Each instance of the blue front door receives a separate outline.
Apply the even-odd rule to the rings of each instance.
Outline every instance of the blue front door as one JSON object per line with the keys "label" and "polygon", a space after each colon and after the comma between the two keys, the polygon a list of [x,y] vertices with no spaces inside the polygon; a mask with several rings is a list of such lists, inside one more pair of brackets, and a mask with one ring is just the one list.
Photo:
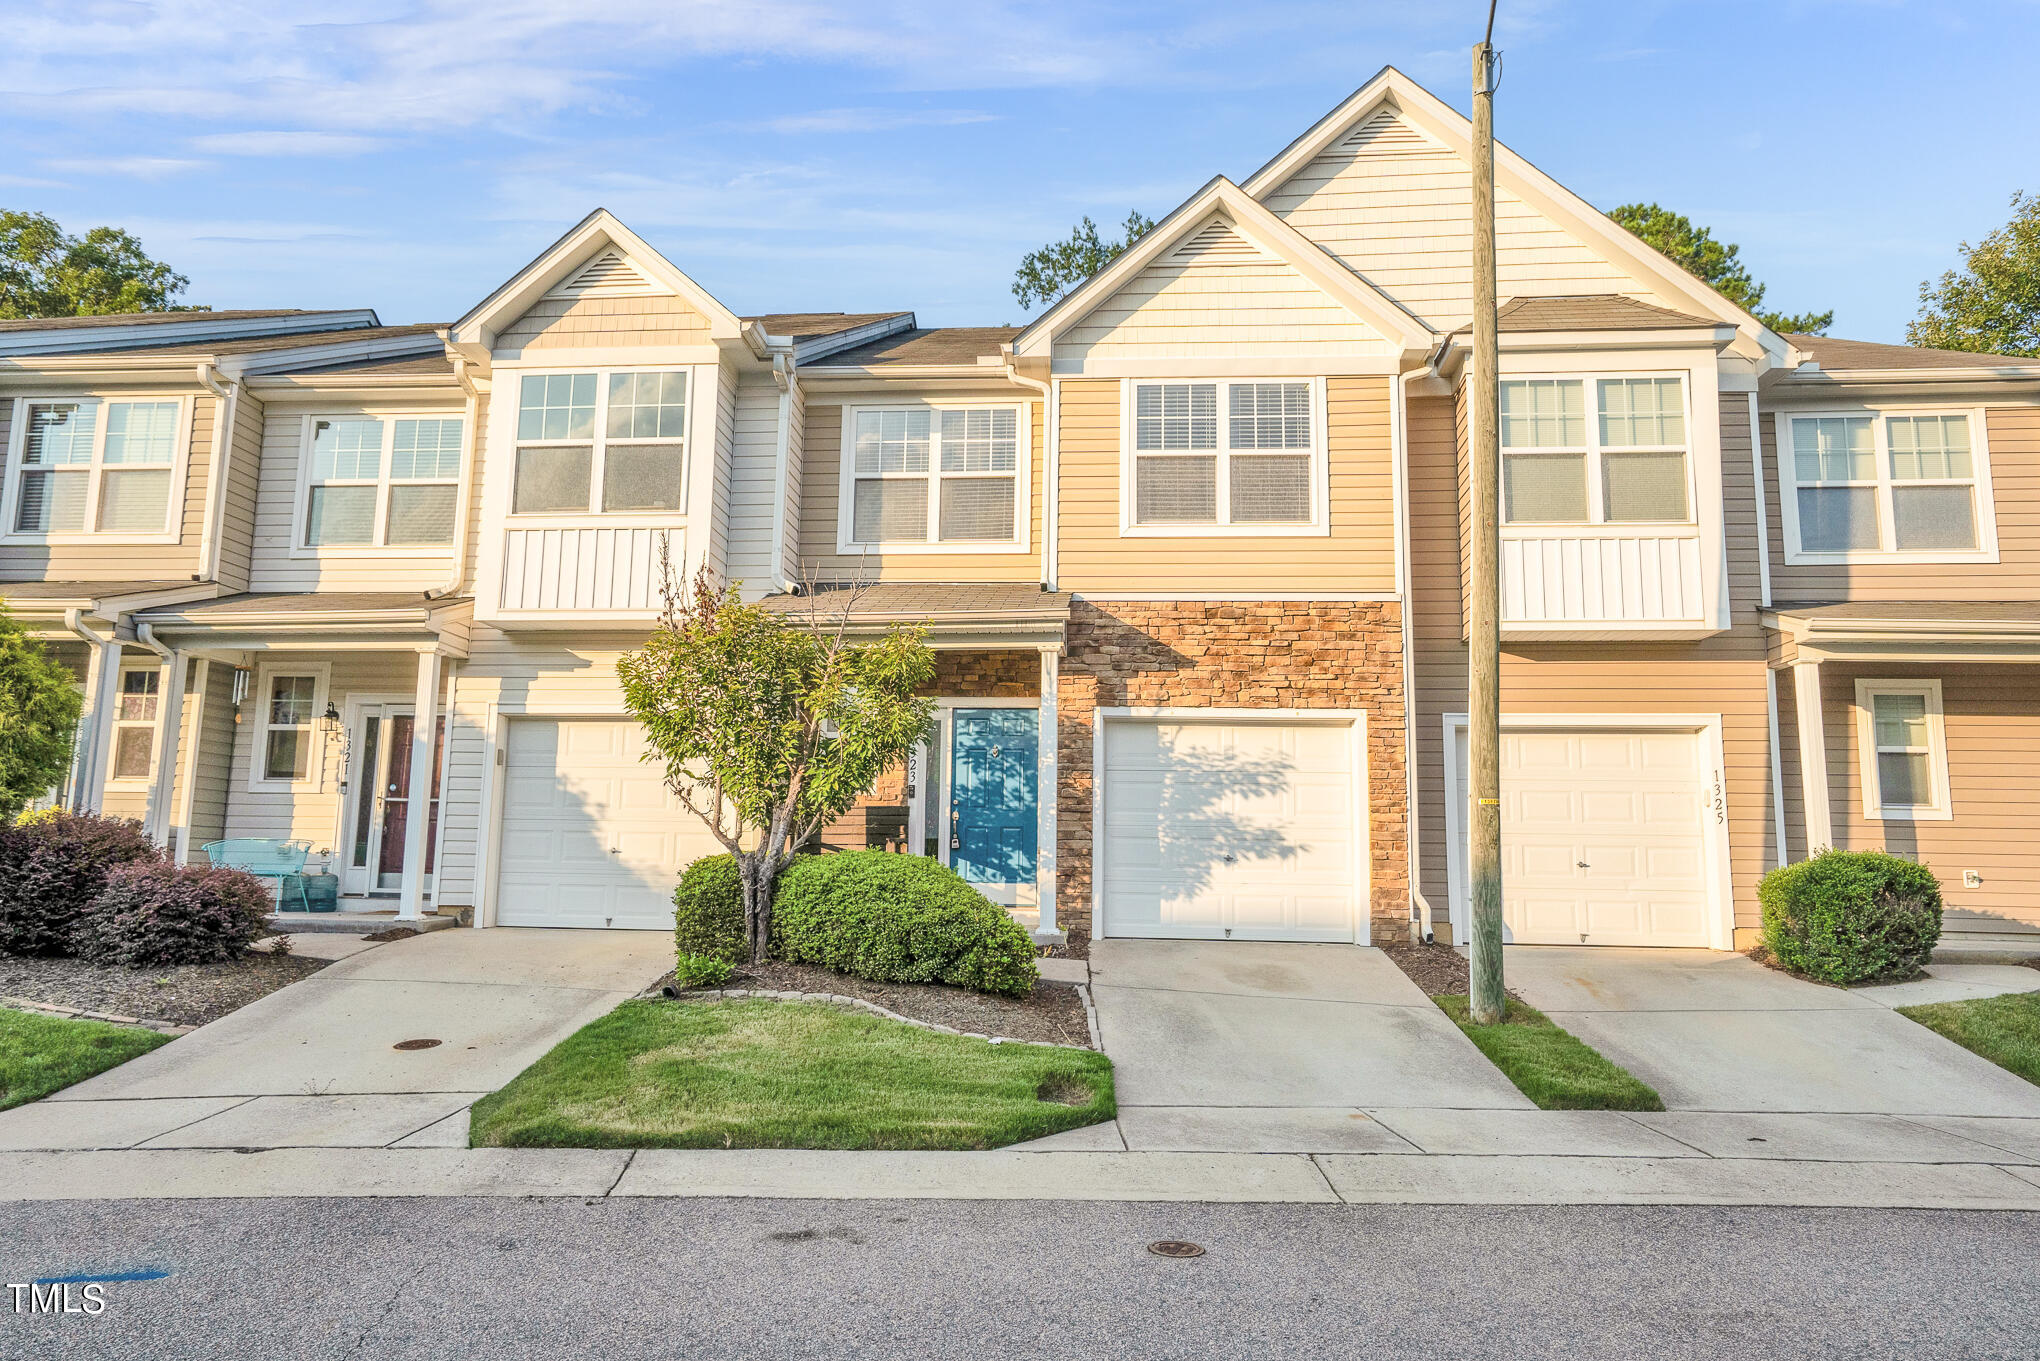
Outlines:
{"label": "blue front door", "polygon": [[1038,712],[1031,708],[958,709],[953,714],[949,864],[964,880],[980,883],[1016,884],[1033,882],[1036,872],[1038,817]]}

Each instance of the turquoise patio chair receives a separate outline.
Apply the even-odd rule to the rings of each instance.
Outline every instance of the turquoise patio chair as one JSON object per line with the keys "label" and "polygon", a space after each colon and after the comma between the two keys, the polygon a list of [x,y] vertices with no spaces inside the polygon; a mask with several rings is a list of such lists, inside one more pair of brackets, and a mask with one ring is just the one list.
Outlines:
{"label": "turquoise patio chair", "polygon": [[292,842],[255,838],[235,838],[206,843],[203,848],[215,867],[238,869],[263,878],[274,878],[277,882],[278,909],[283,910],[285,895],[293,885],[299,894],[302,910],[311,911],[302,878],[310,847],[308,842]]}

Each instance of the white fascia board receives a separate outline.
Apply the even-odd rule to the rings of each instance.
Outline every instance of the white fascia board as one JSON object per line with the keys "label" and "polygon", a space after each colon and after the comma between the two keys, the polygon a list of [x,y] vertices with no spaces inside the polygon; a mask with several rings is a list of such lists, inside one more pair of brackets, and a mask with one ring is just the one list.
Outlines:
{"label": "white fascia board", "polygon": [[372,308],[328,311],[304,312],[275,317],[205,320],[207,313],[191,313],[190,319],[142,324],[38,331],[0,332],[0,355],[49,355],[134,348],[207,340],[245,339],[253,336],[380,326]]}
{"label": "white fascia board", "polygon": [[1643,350],[1653,351],[1701,346],[1719,351],[1733,342],[1737,333],[1733,326],[1722,325],[1709,328],[1696,327],[1614,331],[1580,331],[1502,332],[1499,336],[1499,348],[1504,351]]}

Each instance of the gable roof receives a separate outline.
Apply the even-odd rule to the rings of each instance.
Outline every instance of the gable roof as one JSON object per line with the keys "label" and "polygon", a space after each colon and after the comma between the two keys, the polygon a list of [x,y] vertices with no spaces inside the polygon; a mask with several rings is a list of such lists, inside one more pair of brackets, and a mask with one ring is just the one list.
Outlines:
{"label": "gable roof", "polygon": [[1853,340],[1793,332],[1785,337],[1825,371],[1967,369],[2005,368],[2040,369],[2040,356],[2016,356],[1926,348]]}
{"label": "gable roof", "polygon": [[[1501,333],[1652,331],[1724,327],[1727,322],[1670,310],[1619,294],[1521,296],[1504,302],[1498,310],[1498,328]],[[1471,326],[1460,326],[1453,335],[1469,334]]]}
{"label": "gable roof", "polygon": [[[1612,261],[1621,262],[1656,291],[1701,315],[1730,323],[1780,365],[1786,362],[1787,341],[1748,313],[1655,250],[1498,140],[1495,147],[1495,181]],[[1282,186],[1301,168],[1389,104],[1417,130],[1471,163],[1471,121],[1392,65],[1386,67],[1249,177],[1243,188],[1258,200]]]}
{"label": "gable roof", "polygon": [[735,343],[742,339],[743,321],[606,210],[598,208],[568,231],[453,325],[448,343],[471,358],[486,362],[503,327],[526,313],[535,301],[572,280],[588,265],[606,253],[615,253],[630,264],[652,291],[679,296],[707,319],[712,340]]}
{"label": "gable roof", "polygon": [[1141,270],[1182,246],[1195,255],[1226,251],[1232,248],[1223,238],[1200,238],[1216,214],[1250,244],[1287,264],[1393,344],[1410,351],[1426,351],[1435,341],[1434,333],[1406,309],[1280,219],[1238,185],[1221,175],[1211,180],[1089,280],[1060,299],[1013,338],[1012,354],[1046,356],[1056,336],[1114,295]]}
{"label": "gable roof", "polygon": [[57,330],[77,328],[144,326],[201,321],[233,321],[333,314],[313,312],[307,309],[237,309],[227,310],[195,309],[184,311],[74,315],[40,318],[0,319],[0,332]]}

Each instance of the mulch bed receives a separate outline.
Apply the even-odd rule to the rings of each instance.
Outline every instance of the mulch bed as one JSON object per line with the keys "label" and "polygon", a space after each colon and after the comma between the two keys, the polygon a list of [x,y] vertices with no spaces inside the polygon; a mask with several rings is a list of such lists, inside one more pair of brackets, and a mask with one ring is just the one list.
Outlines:
{"label": "mulch bed", "polygon": [[1469,961],[1453,948],[1442,944],[1388,944],[1377,947],[1429,996],[1466,996],[1470,991]]}
{"label": "mulch bed", "polygon": [[37,1002],[184,1025],[203,1025],[322,969],[328,961],[272,953],[260,945],[239,959],[215,964],[170,966],[137,970],[67,958],[0,956],[0,997],[16,997]]}
{"label": "mulch bed", "polygon": [[1090,1035],[1083,1004],[1076,985],[1041,980],[1026,999],[999,997],[941,985],[872,982],[815,966],[774,961],[759,965],[741,965],[725,988],[790,991],[855,997],[907,1017],[967,1032],[1020,1040],[1090,1047]]}

